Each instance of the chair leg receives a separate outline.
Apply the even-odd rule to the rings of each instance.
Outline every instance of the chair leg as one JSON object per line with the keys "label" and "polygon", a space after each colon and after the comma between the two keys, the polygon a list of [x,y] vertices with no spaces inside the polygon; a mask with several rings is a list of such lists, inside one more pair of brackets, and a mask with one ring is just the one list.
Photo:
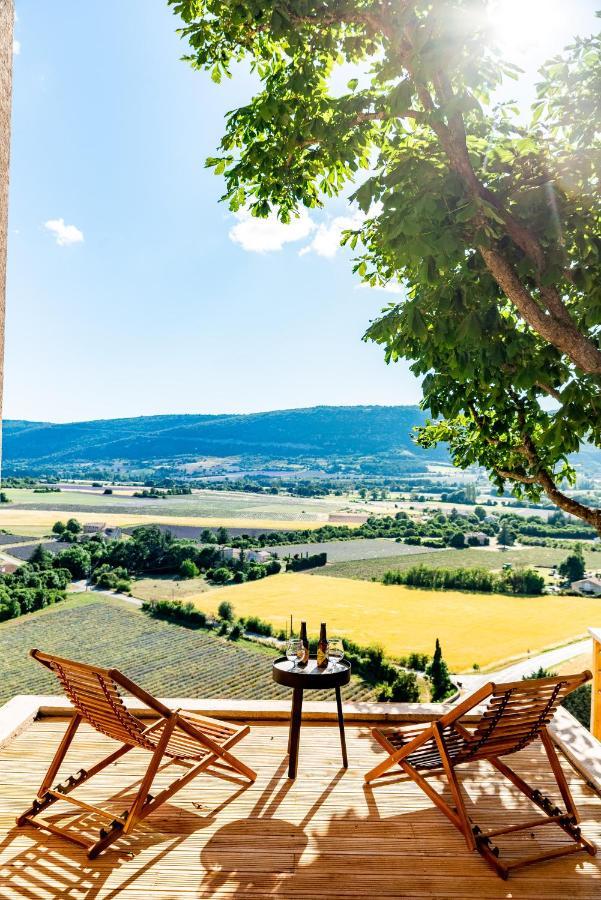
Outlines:
{"label": "chair leg", "polygon": [[457,778],[455,770],[449,756],[440,725],[435,722],[434,729],[434,734],[443,766],[456,807],[458,817],[460,821],[461,825],[460,829],[464,836],[468,849],[472,850],[476,849],[476,843],[461,791],[461,787]]}
{"label": "chair leg", "polygon": [[38,799],[42,798],[46,792],[51,786],[63,760],[72,742],[76,732],[82,720],[80,714],[74,714],[71,719],[59,746],[42,782],[37,795]]}

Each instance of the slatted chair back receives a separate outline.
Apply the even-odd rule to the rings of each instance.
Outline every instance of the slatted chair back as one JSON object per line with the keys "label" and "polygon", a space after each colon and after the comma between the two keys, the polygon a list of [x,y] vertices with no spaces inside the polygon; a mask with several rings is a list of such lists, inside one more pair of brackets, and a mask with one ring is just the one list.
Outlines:
{"label": "slatted chair back", "polygon": [[143,723],[129,712],[125,706],[112,670],[76,662],[37,650],[31,650],[31,656],[51,670],[55,674],[65,693],[81,717],[98,731],[121,743],[141,747],[152,751],[157,744],[144,735],[145,727]]}
{"label": "slatted chair back", "polygon": [[[538,737],[543,729],[548,725],[565,696],[591,678],[590,672],[584,672],[576,675],[558,676],[500,684],[490,683],[486,707],[475,727],[471,729],[469,736],[459,727],[457,718],[448,723],[450,729],[461,732],[465,739],[464,747],[456,747],[455,763],[507,755],[521,750]],[[447,725],[442,719],[440,725]],[[463,709],[461,717],[466,713]]]}

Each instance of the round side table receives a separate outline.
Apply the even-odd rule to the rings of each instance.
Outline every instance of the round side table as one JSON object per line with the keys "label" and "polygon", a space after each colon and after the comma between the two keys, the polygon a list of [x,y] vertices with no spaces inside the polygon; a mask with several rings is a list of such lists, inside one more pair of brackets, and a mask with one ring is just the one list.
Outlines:
{"label": "round side table", "polygon": [[348,768],[344,723],[340,688],[349,683],[351,674],[351,664],[345,660],[337,661],[334,665],[330,664],[326,669],[317,668],[316,658],[310,658],[306,666],[302,667],[292,663],[285,657],[280,657],[274,661],[272,668],[272,677],[276,683],[293,688],[293,694],[290,727],[288,744],[289,764],[288,777],[292,779],[296,778],[302,714],[303,690],[318,690],[335,689],[343,764],[344,768]]}

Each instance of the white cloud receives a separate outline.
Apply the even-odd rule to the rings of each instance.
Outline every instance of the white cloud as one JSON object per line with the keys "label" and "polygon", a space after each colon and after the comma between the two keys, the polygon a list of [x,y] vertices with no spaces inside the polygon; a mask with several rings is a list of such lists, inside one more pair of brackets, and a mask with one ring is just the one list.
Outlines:
{"label": "white cloud", "polygon": [[229,232],[229,238],[247,251],[261,253],[281,250],[284,244],[301,240],[309,236],[317,226],[310,217],[307,212],[303,210],[298,218],[293,218],[289,224],[282,224],[274,214],[265,219],[253,217],[247,210],[236,213],[237,224],[233,226]]}
{"label": "white cloud", "polygon": [[84,236],[82,231],[74,225],[66,225],[64,219],[60,218],[46,221],[43,226],[54,235],[56,239],[56,243],[60,246],[66,246],[84,241]]}
{"label": "white cloud", "polygon": [[340,240],[343,231],[359,228],[366,217],[360,212],[355,212],[352,217],[346,216],[340,216],[335,218],[327,224],[320,224],[311,242],[300,251],[300,255],[304,255],[310,252],[315,252],[317,255],[328,258],[333,258],[340,248]]}
{"label": "white cloud", "polygon": [[21,42],[15,38],[14,40],[13,38],[13,55],[19,55],[21,51]]}

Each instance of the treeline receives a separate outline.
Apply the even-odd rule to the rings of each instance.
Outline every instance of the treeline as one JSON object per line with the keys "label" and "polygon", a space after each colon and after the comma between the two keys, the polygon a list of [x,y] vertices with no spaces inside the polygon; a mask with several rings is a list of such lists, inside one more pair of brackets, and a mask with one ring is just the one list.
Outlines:
{"label": "treeline", "polygon": [[69,571],[55,564],[51,558],[42,564],[36,562],[23,564],[13,573],[0,575],[0,621],[4,621],[54,604],[64,599],[67,586],[72,579]]}
{"label": "treeline", "polygon": [[162,530],[154,525],[136,527],[128,541],[107,539],[99,534],[81,538],[81,527],[77,520],[69,520],[62,531],[62,522],[54,526],[54,530],[63,541],[68,534],[75,544],[56,555],[57,564],[67,568],[75,579],[89,578],[103,588],[124,591],[128,590],[130,578],[135,575],[159,573],[177,575],[183,578],[193,578],[202,573],[210,580],[218,584],[238,583],[248,580],[256,580],[281,571],[281,564],[276,560],[260,563],[250,562],[243,557],[239,559],[225,559],[220,547],[216,545],[201,546],[195,541],[175,538],[171,532]]}
{"label": "treeline", "polygon": [[513,569],[495,573],[483,568],[435,568],[422,565],[417,565],[405,570],[392,570],[385,573],[381,582],[386,585],[404,585],[435,590],[461,590],[488,593],[539,595],[543,593],[545,583],[543,578],[531,569]]}

